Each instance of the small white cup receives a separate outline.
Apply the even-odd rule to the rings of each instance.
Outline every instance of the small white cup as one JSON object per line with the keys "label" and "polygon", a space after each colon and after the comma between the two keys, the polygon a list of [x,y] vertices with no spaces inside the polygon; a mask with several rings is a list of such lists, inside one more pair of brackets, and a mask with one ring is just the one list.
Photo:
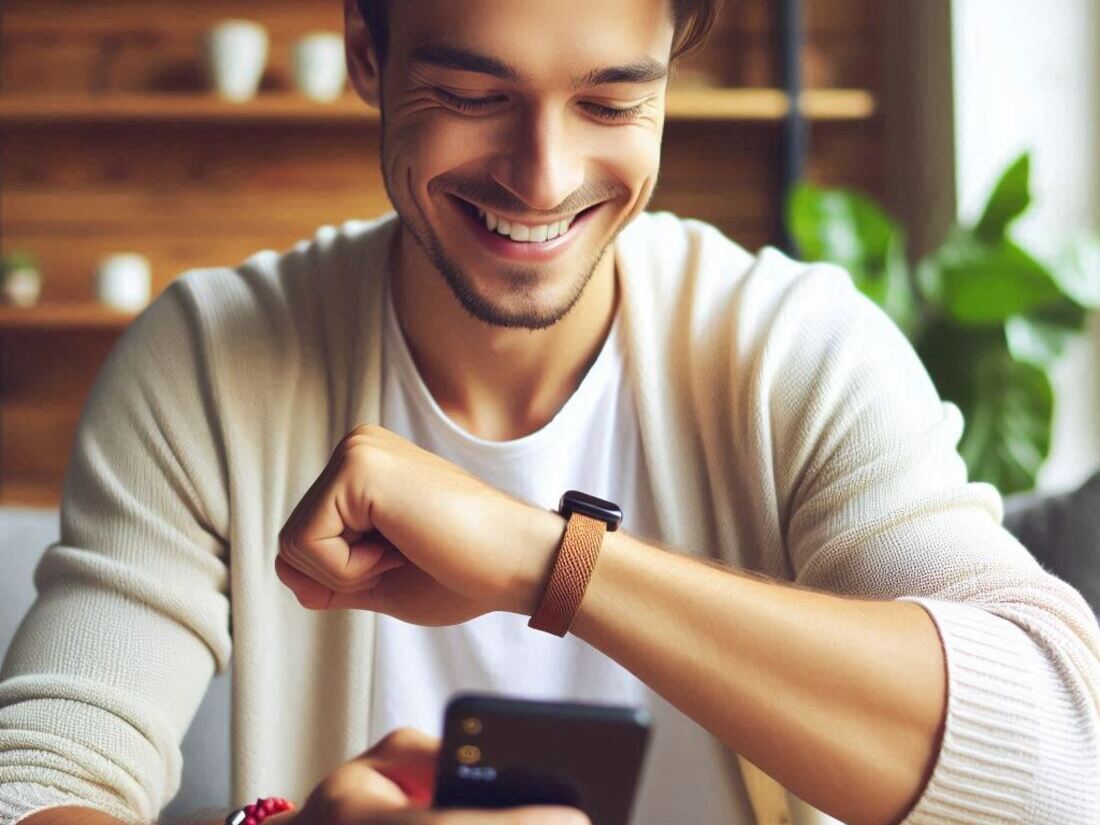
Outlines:
{"label": "small white cup", "polygon": [[246,20],[230,19],[221,22],[204,35],[204,46],[206,65],[209,78],[215,90],[222,98],[235,102],[247,101],[256,95],[266,64],[268,52],[268,33],[261,24]]}
{"label": "small white cup", "polygon": [[301,38],[293,45],[292,56],[293,76],[297,87],[306,97],[319,102],[331,102],[340,97],[345,87],[347,75],[344,39],[342,35],[334,32],[315,32]]}
{"label": "small white cup", "polygon": [[137,253],[117,253],[109,255],[102,259],[97,270],[96,285],[97,299],[105,305],[121,311],[137,312],[148,304],[151,296],[151,267],[147,258]]}

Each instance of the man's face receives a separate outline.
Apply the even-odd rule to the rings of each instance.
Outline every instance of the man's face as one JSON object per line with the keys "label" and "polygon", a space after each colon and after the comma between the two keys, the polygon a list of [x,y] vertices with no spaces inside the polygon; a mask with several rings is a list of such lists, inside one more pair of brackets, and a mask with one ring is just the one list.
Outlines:
{"label": "man's face", "polygon": [[536,329],[553,325],[573,306],[618,231],[646,205],[656,182],[663,122],[663,100],[673,29],[668,0],[616,0],[613,4],[583,0],[398,0],[390,4],[390,42],[381,84],[383,174],[389,195],[404,224],[470,314],[489,324]]}

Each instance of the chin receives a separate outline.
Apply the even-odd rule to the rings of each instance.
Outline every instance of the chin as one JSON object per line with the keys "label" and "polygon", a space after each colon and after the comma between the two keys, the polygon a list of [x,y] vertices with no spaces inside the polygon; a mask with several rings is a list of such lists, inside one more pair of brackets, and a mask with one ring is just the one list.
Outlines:
{"label": "chin", "polygon": [[441,272],[453,292],[467,312],[482,321],[495,326],[536,330],[548,328],[562,319],[578,300],[588,279],[587,273],[575,273],[570,277],[563,273],[555,277],[556,273],[506,268],[491,276],[469,277],[467,271],[441,268]]}

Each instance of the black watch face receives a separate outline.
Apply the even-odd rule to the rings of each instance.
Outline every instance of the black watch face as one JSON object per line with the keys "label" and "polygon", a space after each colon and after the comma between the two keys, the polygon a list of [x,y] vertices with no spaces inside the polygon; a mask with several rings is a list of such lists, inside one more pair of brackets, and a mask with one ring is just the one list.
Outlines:
{"label": "black watch face", "polygon": [[563,494],[559,507],[559,513],[567,518],[574,512],[604,521],[607,525],[608,531],[616,531],[622,519],[622,509],[616,504],[580,491],[570,490]]}

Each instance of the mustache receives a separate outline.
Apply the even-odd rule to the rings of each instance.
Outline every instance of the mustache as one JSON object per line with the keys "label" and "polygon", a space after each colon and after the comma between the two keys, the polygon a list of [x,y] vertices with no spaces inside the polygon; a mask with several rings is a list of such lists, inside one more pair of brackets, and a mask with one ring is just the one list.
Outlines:
{"label": "mustache", "polygon": [[471,178],[451,173],[443,173],[430,181],[427,187],[429,194],[446,193],[455,195],[489,210],[512,214],[530,215],[535,217],[558,218],[574,214],[596,204],[626,194],[626,188],[620,184],[608,181],[596,182],[586,182],[568,196],[552,210],[533,210],[517,196],[494,182]]}

